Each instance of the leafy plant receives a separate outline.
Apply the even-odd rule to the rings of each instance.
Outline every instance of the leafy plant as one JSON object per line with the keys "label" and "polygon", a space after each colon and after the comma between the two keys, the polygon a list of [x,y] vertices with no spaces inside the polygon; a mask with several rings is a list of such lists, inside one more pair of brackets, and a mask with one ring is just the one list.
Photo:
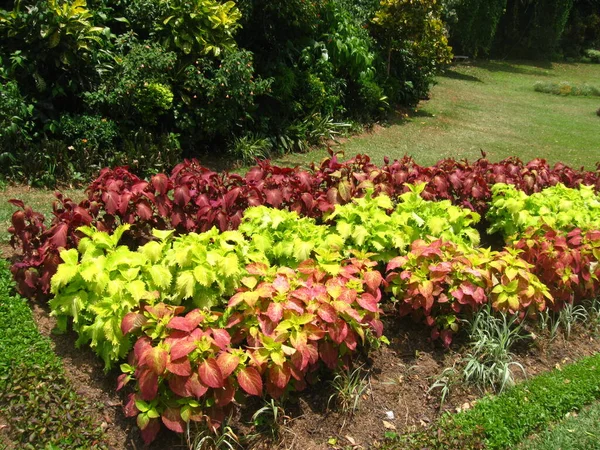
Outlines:
{"label": "leafy plant", "polygon": [[336,374],[330,384],[334,391],[328,400],[328,407],[333,399],[340,409],[343,414],[352,415],[357,411],[362,396],[368,387],[368,373],[365,372],[362,366],[358,366],[353,369],[349,368]]}

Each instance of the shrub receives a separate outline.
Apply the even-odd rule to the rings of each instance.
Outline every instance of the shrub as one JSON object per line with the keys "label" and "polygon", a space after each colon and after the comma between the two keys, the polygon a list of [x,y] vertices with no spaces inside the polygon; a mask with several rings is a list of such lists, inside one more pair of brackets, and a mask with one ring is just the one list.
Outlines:
{"label": "shrub", "polygon": [[596,63],[600,63],[600,51],[593,49],[589,49],[584,52],[591,62]]}

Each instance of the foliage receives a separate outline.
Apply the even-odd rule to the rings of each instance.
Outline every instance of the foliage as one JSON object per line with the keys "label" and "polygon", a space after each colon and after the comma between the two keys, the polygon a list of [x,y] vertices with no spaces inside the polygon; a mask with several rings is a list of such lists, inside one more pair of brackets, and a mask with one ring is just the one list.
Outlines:
{"label": "foliage", "polygon": [[507,0],[497,0],[493,1],[485,0],[449,0],[449,7],[454,9],[457,17],[455,23],[450,26],[450,43],[456,43],[462,53],[477,57],[480,53],[484,55],[488,54],[491,48],[496,31],[501,18],[505,13]]}
{"label": "foliage", "polygon": [[261,396],[264,388],[271,397],[277,398],[287,392],[303,389],[311,373],[322,363],[331,369],[349,364],[357,345],[366,345],[370,335],[381,336],[378,302],[381,296],[379,289],[381,275],[369,268],[375,263],[353,259],[341,264],[338,275],[331,276],[319,270],[313,262],[307,260],[295,271],[286,267],[274,268],[258,263],[248,265],[248,276],[242,280],[243,287],[232,297],[224,310],[193,309],[185,314],[185,308],[165,305],[146,306],[125,316],[122,324],[123,334],[134,333],[139,336],[128,364],[123,365],[120,387],[134,379],[136,383],[136,393],[131,395],[126,410],[128,415],[136,415],[145,441],[151,442],[160,428],[160,421],[171,430],[182,433],[187,422],[206,422],[210,428],[218,429],[232,405],[235,394]]}
{"label": "foliage", "polygon": [[[104,169],[87,190],[87,199],[77,204],[59,193],[50,225],[44,224],[42,215],[26,208],[22,202],[14,202],[21,210],[14,213],[10,229],[12,245],[22,254],[12,268],[20,293],[43,300],[49,293],[49,282],[59,262],[59,248],[75,248],[79,239],[76,229],[83,225],[93,225],[104,231],[113,231],[118,224],[127,223],[133,225],[127,234],[133,249],[150,239],[152,229],[174,229],[179,233],[191,231],[206,231],[215,226],[222,230],[238,228],[245,209],[251,206],[263,205],[294,211],[301,215],[319,219],[337,205],[365,195],[367,189],[394,197],[408,190],[407,184],[428,183],[420,194],[425,201],[449,200],[456,205],[485,215],[491,196],[491,185],[498,182],[509,183],[528,194],[559,183],[572,187],[582,185],[599,186],[597,171],[576,170],[559,163],[552,168],[543,160],[534,160],[526,164],[514,157],[494,164],[483,157],[472,164],[448,159],[430,167],[418,166],[410,157],[377,166],[362,154],[343,162],[334,155],[309,169],[279,167],[265,161],[250,169],[245,175],[218,173],[201,166],[197,161],[185,161],[174,168],[170,175],[158,174],[145,181],[123,168]],[[450,234],[457,235],[470,229],[464,223]],[[421,204],[416,200],[418,207],[438,208],[433,204]],[[475,243],[473,236],[463,238]],[[458,215],[458,224],[464,222]]]}
{"label": "foliage", "polygon": [[489,233],[501,232],[507,241],[514,237],[519,238],[529,228],[540,230],[545,224],[556,231],[568,231],[578,228],[584,231],[600,229],[600,202],[593,188],[583,185],[577,189],[567,188],[562,183],[545,189],[539,192],[528,195],[511,185],[499,183],[492,186],[492,202],[486,217],[490,224]]}
{"label": "foliage", "polygon": [[523,322],[519,322],[518,316],[514,315],[510,317],[503,313],[498,317],[492,312],[491,308],[487,307],[477,312],[472,320],[468,324],[469,341],[468,352],[462,360],[464,367],[462,371],[462,376],[465,382],[475,384],[484,392],[490,388],[499,393],[515,384],[512,366],[519,369],[526,375],[525,369],[520,363],[513,361],[512,347],[518,342],[527,338],[523,333]]}
{"label": "foliage", "polygon": [[533,265],[533,269],[540,279],[548,288],[555,301],[552,306],[555,311],[575,302],[596,297],[600,284],[597,263],[599,254],[597,249],[599,244],[600,235],[597,230],[585,232],[578,228],[568,232],[545,227],[541,230],[530,230],[522,236],[520,240],[514,243],[514,247],[522,251],[520,255],[524,260]]}
{"label": "foliage", "polygon": [[584,52],[586,57],[590,59],[591,62],[596,63],[600,63],[600,50],[588,49]]}
{"label": "foliage", "polygon": [[450,62],[452,55],[451,48],[448,46],[444,26],[440,18],[442,7],[441,3],[434,0],[383,0],[379,9],[372,20],[374,27],[375,36],[387,53],[387,75],[394,74],[400,82],[404,82],[412,90],[405,93],[406,97],[405,103],[413,104],[426,95],[436,69]]}
{"label": "foliage", "polygon": [[[64,449],[92,448],[97,449],[107,448],[103,442],[103,433],[90,418],[90,405],[86,405],[73,389],[66,378],[59,358],[54,354],[49,340],[41,336],[33,320],[32,314],[25,300],[12,295],[13,283],[5,261],[0,261],[0,347],[3,357],[0,363],[0,405],[9,425],[8,435],[14,444],[23,449],[44,448],[51,445]],[[64,419],[68,413],[69,421]]]}
{"label": "foliage", "polygon": [[432,328],[432,338],[441,338],[446,347],[450,344],[453,335],[460,328],[460,318],[467,318],[486,304],[490,304],[495,311],[513,313],[523,312],[533,315],[542,310],[553,301],[548,290],[530,270],[532,266],[518,256],[516,251],[509,249],[499,252],[472,248],[464,249],[451,242],[436,240],[432,242],[418,240],[413,242],[407,255],[394,258],[388,263],[386,271],[387,289],[402,316],[410,314],[417,320],[422,321]]}
{"label": "foliage", "polygon": [[568,81],[564,81],[559,83],[547,82],[541,82],[539,81],[534,84],[534,91],[564,96],[600,96],[600,90],[594,86],[586,84],[580,85],[574,85]]}

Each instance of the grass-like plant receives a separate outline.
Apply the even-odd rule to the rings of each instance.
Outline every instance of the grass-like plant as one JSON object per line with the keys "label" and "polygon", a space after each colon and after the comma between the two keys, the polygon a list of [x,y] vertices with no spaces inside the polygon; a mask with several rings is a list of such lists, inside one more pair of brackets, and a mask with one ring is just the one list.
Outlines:
{"label": "grass-like plant", "polygon": [[567,81],[563,81],[558,83],[546,81],[537,81],[534,85],[534,90],[538,92],[564,96],[600,96],[600,89],[594,86],[586,84],[577,85]]}
{"label": "grass-like plant", "polygon": [[358,409],[361,398],[368,386],[368,373],[365,373],[362,365],[355,368],[343,370],[336,374],[330,384],[334,391],[328,400],[328,407],[333,400],[344,415],[352,415]]}

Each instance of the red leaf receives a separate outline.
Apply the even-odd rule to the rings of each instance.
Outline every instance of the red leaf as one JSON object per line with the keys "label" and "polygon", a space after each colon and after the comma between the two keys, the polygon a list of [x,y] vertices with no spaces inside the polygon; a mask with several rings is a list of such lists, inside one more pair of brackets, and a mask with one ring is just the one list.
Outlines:
{"label": "red leaf", "polygon": [[285,389],[290,379],[291,374],[290,369],[287,363],[283,363],[285,365],[281,366],[275,364],[269,368],[268,373],[268,380],[275,386],[280,389]]}
{"label": "red leaf", "polygon": [[237,375],[237,380],[240,386],[244,391],[250,395],[261,396],[263,386],[262,379],[259,373],[255,368],[251,367],[247,367],[240,370]]}
{"label": "red leaf", "polygon": [[317,311],[318,316],[326,322],[330,323],[334,323],[338,316],[336,311],[330,304],[326,303],[321,303]]}
{"label": "red leaf", "polygon": [[357,302],[360,306],[369,311],[373,312],[377,312],[378,310],[378,303],[376,298],[372,295],[368,293],[364,293],[359,297],[357,298]]}
{"label": "red leaf", "polygon": [[231,341],[231,337],[227,331],[223,329],[217,328],[213,329],[212,330],[212,334],[215,341],[215,342],[219,348],[224,349],[229,345]]}
{"label": "red leaf", "polygon": [[283,293],[289,291],[290,287],[288,280],[283,276],[279,275],[275,279],[272,284],[273,288],[278,291],[276,292]]}
{"label": "red leaf", "polygon": [[124,373],[120,375],[119,375],[117,379],[117,386],[116,390],[118,391],[120,390],[130,381],[131,377],[129,374]]}
{"label": "red leaf", "polygon": [[173,360],[176,360],[186,356],[194,350],[196,349],[196,344],[193,339],[184,339],[179,341],[171,347],[170,355]]}
{"label": "red leaf", "polygon": [[199,321],[198,323],[190,318],[186,317],[177,316],[172,318],[169,322],[167,326],[169,328],[182,331],[189,332],[193,330],[198,327]]}
{"label": "red leaf", "polygon": [[158,375],[150,369],[143,369],[138,377],[138,381],[140,389],[140,394],[142,399],[146,401],[151,401],[156,397],[158,390]]}
{"label": "red leaf", "polygon": [[271,320],[272,321],[276,323],[280,322],[283,316],[283,307],[281,303],[273,302],[271,303],[270,303],[267,309],[267,315]]}
{"label": "red leaf", "polygon": [[110,190],[109,192],[105,192],[102,196],[102,199],[106,206],[106,210],[110,215],[115,215],[119,209],[120,204],[119,200],[120,200],[119,194]]}
{"label": "red leaf", "polygon": [[65,248],[67,245],[67,237],[68,225],[64,223],[59,223],[48,231],[49,235],[49,241],[51,245],[55,248]]}
{"label": "red leaf", "polygon": [[181,207],[182,207],[186,206],[189,202],[191,198],[189,190],[187,186],[183,185],[184,186],[177,186],[174,191],[174,202]]}
{"label": "red leaf", "polygon": [[232,402],[235,394],[235,389],[229,380],[230,379],[226,379],[223,387],[218,389],[214,389],[214,395],[216,403],[218,406],[222,407],[226,406]]}
{"label": "red leaf", "polygon": [[167,407],[163,412],[161,416],[161,419],[165,426],[172,431],[179,433],[183,433],[186,429],[186,425],[185,421],[181,417],[180,408]]}
{"label": "red leaf", "polygon": [[223,387],[223,382],[224,378],[222,374],[219,366],[215,358],[208,358],[201,363],[198,368],[198,373],[201,381],[206,385],[213,388],[219,388]]}
{"label": "red leaf", "polygon": [[319,353],[322,359],[329,368],[333,370],[337,367],[338,363],[338,351],[336,347],[332,342],[328,341],[322,341],[319,345]]}
{"label": "red leaf", "polygon": [[150,206],[147,201],[141,201],[136,204],[136,212],[140,219],[146,221],[151,219],[153,214],[152,210]]}
{"label": "red leaf", "polygon": [[158,375],[162,375],[166,369],[168,358],[168,352],[164,349],[159,347],[155,347],[146,353],[145,362],[148,366],[151,369]]}
{"label": "red leaf", "polygon": [[136,396],[132,393],[128,395],[128,400],[126,404],[124,406],[124,413],[126,417],[132,417],[136,416],[139,412],[135,404]]}
{"label": "red leaf", "polygon": [[145,444],[149,445],[152,441],[154,441],[160,429],[160,421],[157,419],[150,419],[147,425],[141,432],[142,437],[145,443]]}
{"label": "red leaf", "polygon": [[227,352],[223,352],[218,355],[217,362],[221,371],[223,378],[229,377],[237,368],[240,361],[239,357]]}
{"label": "red leaf", "polygon": [[124,336],[125,335],[133,331],[137,331],[147,320],[144,315],[139,313],[132,312],[127,314],[126,314],[121,323],[121,330]]}
{"label": "red leaf", "polygon": [[184,376],[190,376],[192,373],[191,365],[189,360],[186,356],[178,359],[172,360],[167,364],[166,369],[170,372],[177,375]]}
{"label": "red leaf", "polygon": [[148,351],[152,349],[150,337],[144,336],[139,338],[134,345],[134,355],[137,360],[139,364],[145,364],[145,358]]}
{"label": "red leaf", "polygon": [[[169,377],[168,382],[169,387],[172,392],[181,397],[188,397],[192,395],[192,393],[187,387],[189,378],[176,375],[172,375],[174,376]],[[195,374],[195,375],[197,379],[197,374]]]}
{"label": "red leaf", "polygon": [[168,187],[169,181],[166,175],[161,173],[156,175],[151,178],[152,186],[154,187],[155,191],[162,195],[166,194],[168,190]]}
{"label": "red leaf", "polygon": [[278,208],[281,204],[283,202],[283,198],[281,190],[277,189],[272,189],[274,190],[267,190],[266,193],[266,203],[276,208]]}
{"label": "red leaf", "polygon": [[197,373],[193,373],[187,380],[185,384],[185,389],[191,394],[198,398],[202,397],[207,391],[208,387],[203,384],[200,379]]}
{"label": "red leaf", "polygon": [[379,271],[369,271],[364,274],[364,280],[366,284],[370,289],[372,291],[376,291],[380,286],[382,281],[382,277]]}

